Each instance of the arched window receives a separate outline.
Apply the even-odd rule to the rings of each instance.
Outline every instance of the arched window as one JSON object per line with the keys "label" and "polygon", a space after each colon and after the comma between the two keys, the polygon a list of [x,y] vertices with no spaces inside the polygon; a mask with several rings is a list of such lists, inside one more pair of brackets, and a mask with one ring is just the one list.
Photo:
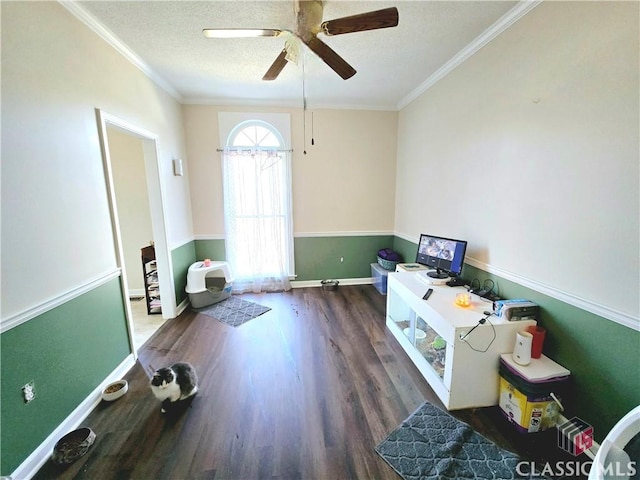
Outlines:
{"label": "arched window", "polygon": [[234,292],[286,290],[290,288],[289,277],[293,275],[293,241],[291,213],[291,189],[290,156],[279,131],[269,123],[257,119],[238,123],[229,133],[223,155],[223,167],[226,257],[234,275]]}
{"label": "arched window", "polygon": [[284,148],[283,142],[279,133],[272,126],[265,122],[253,120],[241,123],[233,130],[230,136],[230,143],[229,147],[234,148],[267,149],[280,149]]}

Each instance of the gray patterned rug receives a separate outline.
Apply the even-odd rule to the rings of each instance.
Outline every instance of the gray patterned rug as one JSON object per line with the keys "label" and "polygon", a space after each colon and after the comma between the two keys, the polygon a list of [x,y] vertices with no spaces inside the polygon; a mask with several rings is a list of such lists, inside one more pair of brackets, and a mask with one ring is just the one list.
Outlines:
{"label": "gray patterned rug", "polygon": [[517,455],[499,447],[473,430],[470,426],[458,420],[449,414],[427,402],[425,402],[384,440],[374,449],[404,480],[433,479],[474,479],[478,480],[493,479],[507,480],[519,478],[516,471],[516,465],[520,460]]}
{"label": "gray patterned rug", "polygon": [[207,307],[192,310],[214,318],[219,321],[235,327],[239,326],[250,320],[259,316],[271,310],[271,308],[267,307],[245,300],[239,298],[235,296],[232,296],[227,299]]}

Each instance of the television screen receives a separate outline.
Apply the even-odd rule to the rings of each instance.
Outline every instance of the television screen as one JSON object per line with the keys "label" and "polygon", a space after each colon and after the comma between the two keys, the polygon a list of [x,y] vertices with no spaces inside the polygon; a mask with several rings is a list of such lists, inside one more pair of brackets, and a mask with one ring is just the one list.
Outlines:
{"label": "television screen", "polygon": [[466,241],[459,240],[422,234],[419,242],[416,262],[434,269],[426,274],[433,278],[445,278],[458,276],[462,271],[467,243]]}

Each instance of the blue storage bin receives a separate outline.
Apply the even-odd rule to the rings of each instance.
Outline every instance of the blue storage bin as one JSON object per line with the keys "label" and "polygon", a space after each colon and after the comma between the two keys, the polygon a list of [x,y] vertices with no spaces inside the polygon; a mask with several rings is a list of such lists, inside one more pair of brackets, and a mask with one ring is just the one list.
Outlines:
{"label": "blue storage bin", "polygon": [[373,280],[373,284],[380,294],[385,295],[387,294],[387,276],[390,271],[385,269],[377,263],[371,263],[371,275]]}

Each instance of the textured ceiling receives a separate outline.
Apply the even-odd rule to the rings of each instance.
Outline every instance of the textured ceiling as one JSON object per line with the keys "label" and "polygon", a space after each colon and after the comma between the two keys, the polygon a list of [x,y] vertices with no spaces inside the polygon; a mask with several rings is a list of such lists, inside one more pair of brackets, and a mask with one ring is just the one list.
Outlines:
{"label": "textured ceiling", "polygon": [[394,6],[399,10],[399,23],[397,27],[330,37],[318,36],[357,70],[357,75],[345,81],[305,47],[299,65],[288,64],[276,80],[269,82],[260,80],[284,46],[283,38],[209,39],[202,35],[202,28],[271,28],[295,30],[294,1],[98,1],[76,2],[76,9],[85,13],[84,20],[102,26],[143,61],[152,72],[172,87],[183,103],[301,106],[304,96],[309,107],[396,109],[437,71],[514,7],[519,2],[511,1],[325,1],[323,19],[327,20]]}

